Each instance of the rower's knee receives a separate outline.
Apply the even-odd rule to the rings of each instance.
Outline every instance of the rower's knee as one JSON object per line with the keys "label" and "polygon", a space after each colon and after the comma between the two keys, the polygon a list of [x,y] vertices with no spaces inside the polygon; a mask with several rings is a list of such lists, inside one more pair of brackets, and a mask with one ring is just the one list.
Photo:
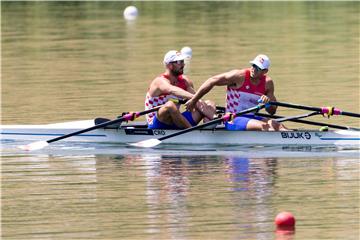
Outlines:
{"label": "rower's knee", "polygon": [[273,129],[271,130],[278,131],[288,131],[291,129],[286,128],[282,123],[278,122],[275,120],[269,120],[268,122],[270,126]]}
{"label": "rower's knee", "polygon": [[272,125],[269,123],[265,122],[261,122],[260,127],[261,129],[259,130],[264,131],[272,131],[273,129]]}
{"label": "rower's knee", "polygon": [[212,109],[215,110],[216,108],[215,102],[210,100],[205,100],[205,104]]}
{"label": "rower's knee", "polygon": [[177,111],[178,111],[178,109],[175,103],[171,101],[169,101],[164,105],[164,109],[167,113],[171,114]]}
{"label": "rower's knee", "polygon": [[203,111],[202,110],[202,115],[209,120],[212,120],[213,119],[216,112],[216,107],[215,102],[214,102],[210,100],[206,100],[205,102],[204,100],[205,106],[205,107]]}

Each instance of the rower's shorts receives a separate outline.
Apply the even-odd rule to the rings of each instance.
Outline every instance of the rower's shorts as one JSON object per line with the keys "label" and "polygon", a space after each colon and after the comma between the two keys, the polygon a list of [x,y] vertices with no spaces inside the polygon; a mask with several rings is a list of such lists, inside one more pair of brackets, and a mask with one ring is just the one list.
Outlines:
{"label": "rower's shorts", "polygon": [[[149,124],[148,127],[150,129],[181,129],[174,124],[170,125],[164,123],[159,120],[158,121],[157,115],[156,115],[153,120],[152,124]],[[191,112],[187,111],[186,111],[182,113],[182,114],[192,126],[196,126],[198,124],[193,120]]]}
{"label": "rower's shorts", "polygon": [[259,120],[263,120],[264,118],[259,116],[251,115],[241,115],[243,116],[236,117],[233,121],[225,123],[225,129],[232,131],[245,131],[248,123],[251,119]]}

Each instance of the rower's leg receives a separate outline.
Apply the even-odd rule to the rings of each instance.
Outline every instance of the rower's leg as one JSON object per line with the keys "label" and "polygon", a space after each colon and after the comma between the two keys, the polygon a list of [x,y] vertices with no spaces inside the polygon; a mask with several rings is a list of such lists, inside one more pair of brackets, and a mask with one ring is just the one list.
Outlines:
{"label": "rower's leg", "polygon": [[286,126],[281,123],[280,123],[275,120],[268,120],[268,124],[270,125],[274,132],[275,131],[290,131],[292,130],[286,127]]}
{"label": "rower's leg", "polygon": [[267,121],[261,120],[251,119],[247,122],[246,129],[246,130],[259,131],[274,131],[274,129],[269,125]]}
{"label": "rower's leg", "polygon": [[158,110],[157,117],[160,121],[166,124],[170,125],[175,124],[177,127],[182,128],[187,128],[192,127],[190,123],[187,120],[181,113],[174,102],[168,101],[165,105]]}
{"label": "rower's leg", "polygon": [[205,123],[209,121],[213,120],[214,117],[216,113],[216,107],[215,102],[208,100],[206,100],[205,103],[205,107],[203,112],[202,112],[204,116],[204,121],[203,119],[204,123]]}
{"label": "rower's leg", "polygon": [[291,131],[291,130],[287,128],[282,124],[273,120],[266,119],[260,120],[252,119],[247,123],[246,130],[263,131]]}
{"label": "rower's leg", "polygon": [[197,123],[199,123],[203,118],[204,123],[205,123],[213,119],[214,115],[216,111],[216,106],[214,102],[209,100],[205,100],[207,101],[198,101],[196,105],[195,111],[192,112],[192,116],[194,121]]}

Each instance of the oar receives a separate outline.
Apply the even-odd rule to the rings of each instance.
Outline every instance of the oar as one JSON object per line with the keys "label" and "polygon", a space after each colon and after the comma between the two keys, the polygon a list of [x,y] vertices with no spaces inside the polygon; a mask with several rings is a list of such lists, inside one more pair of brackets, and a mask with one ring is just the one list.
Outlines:
{"label": "oar", "polygon": [[246,109],[235,114],[233,113],[228,113],[219,118],[217,118],[206,123],[182,130],[179,131],[157,139],[156,138],[145,140],[138,142],[129,144],[132,145],[130,146],[149,148],[156,146],[162,143],[162,141],[167,139],[181,135],[190,132],[194,130],[200,129],[214,124],[217,123],[229,121],[235,117],[252,112],[257,111],[265,107],[265,106],[266,105],[262,104],[257,105],[257,106]]}
{"label": "oar", "polygon": [[315,111],[319,112],[323,114],[332,115],[342,115],[347,116],[360,118],[360,114],[356,113],[349,112],[343,111],[337,108],[333,107],[317,107],[307,106],[289,103],[279,102],[274,102],[270,101],[269,104],[283,107],[299,109],[306,110]]}
{"label": "oar", "polygon": [[[299,119],[289,118],[291,119],[286,119],[286,121],[301,123],[310,125],[321,126],[327,126],[335,129],[352,130],[359,130],[359,128],[354,128],[346,126],[337,125],[325,123]],[[278,119],[285,119],[286,117],[281,116],[277,115],[273,115],[262,113],[256,113],[256,115],[263,117]]]}
{"label": "oar", "polygon": [[[335,129],[350,130],[354,130],[359,131],[360,129],[358,128],[346,126],[337,125],[319,122],[311,121],[307,120],[303,120],[299,119],[302,118],[309,117],[314,115],[321,114],[322,113],[316,112],[312,112],[306,114],[286,117],[277,115],[272,115],[264,113],[258,113],[254,114],[262,117],[273,118],[277,120],[275,121],[282,122],[287,121],[300,123],[317,126],[325,126],[330,127]],[[221,106],[216,106],[216,108],[220,113],[224,113],[225,111],[225,107]]]}
{"label": "oar", "polygon": [[[42,149],[43,148],[49,145],[50,143],[58,141],[67,138],[97,129],[102,128],[106,126],[124,121],[132,121],[140,116],[159,110],[162,106],[163,105],[159,105],[159,106],[144,111],[138,112],[131,112],[121,117],[114,120],[107,121],[103,123],[84,129],[74,132],[61,136],[45,141],[39,141],[28,144],[29,145],[19,146],[20,150],[21,149],[29,151]],[[178,103],[182,103],[186,102],[184,100],[170,99],[170,100]]]}
{"label": "oar", "polygon": [[[286,121],[290,121],[294,119],[299,119],[308,117],[321,114],[321,113],[316,111],[314,112],[308,113],[294,116],[282,117],[278,116],[275,121],[280,122]],[[221,106],[216,106],[217,113],[224,113],[226,111],[225,107]],[[271,118],[273,115],[257,113],[255,114],[261,116],[263,115]]]}
{"label": "oar", "polygon": [[279,122],[289,121],[295,119],[300,119],[312,116],[321,114],[320,112],[314,111],[316,112],[312,112],[304,114],[292,116],[278,118],[274,121]]}

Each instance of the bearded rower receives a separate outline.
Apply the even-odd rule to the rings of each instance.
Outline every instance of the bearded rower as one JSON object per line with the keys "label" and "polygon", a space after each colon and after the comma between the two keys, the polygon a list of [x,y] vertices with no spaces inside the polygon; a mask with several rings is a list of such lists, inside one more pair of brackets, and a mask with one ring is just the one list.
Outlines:
{"label": "bearded rower", "polygon": [[148,128],[153,129],[179,129],[188,128],[197,125],[203,118],[205,122],[213,118],[215,111],[215,104],[210,101],[198,101],[190,111],[180,112],[180,105],[168,100],[171,99],[188,99],[192,98],[195,92],[193,83],[187,76],[183,75],[184,67],[185,65],[184,60],[186,56],[175,50],[171,50],[165,54],[163,62],[165,67],[165,72],[152,81],[146,94],[145,103],[145,110],[153,108],[160,105],[164,105],[157,112],[153,112],[147,115],[146,118],[148,124]]}

